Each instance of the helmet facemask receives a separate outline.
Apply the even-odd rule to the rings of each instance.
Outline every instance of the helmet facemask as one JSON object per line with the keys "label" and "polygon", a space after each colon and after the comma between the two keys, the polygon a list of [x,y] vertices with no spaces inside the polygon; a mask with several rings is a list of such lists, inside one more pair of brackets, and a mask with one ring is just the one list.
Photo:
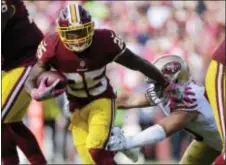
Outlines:
{"label": "helmet facemask", "polygon": [[78,52],[82,52],[83,51],[91,45],[94,33],[94,22],[90,22],[83,24],[81,24],[74,26],[73,25],[68,27],[57,27],[57,30],[61,39],[66,47],[67,48],[72,51]]}

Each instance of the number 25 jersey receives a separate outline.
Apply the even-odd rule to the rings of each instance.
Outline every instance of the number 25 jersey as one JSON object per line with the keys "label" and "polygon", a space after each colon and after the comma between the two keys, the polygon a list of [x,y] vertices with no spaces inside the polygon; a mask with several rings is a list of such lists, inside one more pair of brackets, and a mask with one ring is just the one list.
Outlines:
{"label": "number 25 jersey", "polygon": [[111,98],[115,97],[112,87],[106,74],[106,65],[114,60],[124,52],[126,48],[125,44],[119,35],[114,32],[110,30],[104,29],[95,29],[93,40],[91,46],[84,51],[79,53],[70,51],[66,48],[61,40],[58,35],[58,33],[54,33],[45,37],[43,41],[40,44],[37,53],[37,57],[42,63],[46,63],[50,64],[53,68],[59,71],[64,74],[67,78],[69,83],[66,91],[69,102],[71,112],[76,108],[80,108],[85,105],[96,99],[104,97]]}

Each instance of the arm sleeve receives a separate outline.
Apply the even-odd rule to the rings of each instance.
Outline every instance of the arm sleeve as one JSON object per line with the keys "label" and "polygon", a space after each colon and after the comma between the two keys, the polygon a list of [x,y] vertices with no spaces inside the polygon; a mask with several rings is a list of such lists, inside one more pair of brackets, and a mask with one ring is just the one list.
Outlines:
{"label": "arm sleeve", "polygon": [[124,53],[126,49],[126,45],[122,38],[119,34],[114,32],[115,31],[110,30],[106,30],[105,33],[105,41],[104,45],[105,47],[106,53],[110,62],[115,61],[118,57]]}
{"label": "arm sleeve", "polygon": [[117,57],[116,62],[130,69],[135,70],[140,72],[150,79],[151,79],[156,83],[158,83],[162,87],[166,87],[166,86],[168,83],[163,74],[152,64],[147,60],[141,57],[136,55],[131,51],[127,48],[125,50],[121,55]]}
{"label": "arm sleeve", "polygon": [[150,145],[155,144],[163,140],[167,137],[164,129],[161,125],[157,124],[155,125],[150,127],[137,134],[136,135],[131,137],[127,137],[126,142],[126,149],[130,149],[140,147],[147,145]]}
{"label": "arm sleeve", "polygon": [[57,42],[56,37],[50,35],[49,37],[49,35],[45,37],[40,43],[37,50],[36,55],[37,58],[40,63],[45,64],[51,61],[51,58],[52,60],[55,54],[56,42]]}

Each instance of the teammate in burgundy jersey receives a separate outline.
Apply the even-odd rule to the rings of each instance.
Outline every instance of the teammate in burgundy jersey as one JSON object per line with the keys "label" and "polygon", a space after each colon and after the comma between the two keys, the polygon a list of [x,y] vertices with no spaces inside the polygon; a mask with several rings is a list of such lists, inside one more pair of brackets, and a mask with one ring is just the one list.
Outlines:
{"label": "teammate in burgundy jersey", "polygon": [[[27,66],[35,63],[36,61],[35,54],[37,46],[43,38],[43,35],[36,25],[29,16],[24,4],[21,0],[3,0],[2,3],[2,42],[2,50],[1,55],[3,56],[4,60],[2,67],[3,70],[9,70],[16,67],[21,66]],[[4,12],[8,7],[8,11]]]}
{"label": "teammate in burgundy jersey", "polygon": [[20,0],[2,0],[1,30],[2,38],[2,50],[1,54],[2,60],[2,107],[2,114],[1,112],[2,120],[1,143],[3,144],[1,149],[2,153],[1,157],[3,164],[19,164],[19,159],[16,147],[18,146],[24,153],[31,164],[46,164],[46,161],[32,132],[24,125],[22,121],[27,109],[30,98],[23,89],[23,85],[27,77],[32,65],[36,63],[35,53],[38,46],[43,37],[42,33],[30,19],[24,3]]}
{"label": "teammate in burgundy jersey", "polygon": [[94,24],[89,13],[80,5],[76,4],[70,4],[61,10],[57,23],[57,32],[47,35],[41,43],[38,49],[37,54],[38,61],[32,70],[26,82],[26,88],[33,98],[37,100],[42,100],[54,96],[54,88],[46,87],[46,89],[37,88],[36,83],[37,77],[43,72],[52,68],[57,70],[65,75],[69,81],[66,90],[67,97],[69,101],[69,107],[72,114],[72,120],[70,128],[72,131],[74,143],[79,153],[81,158],[85,164],[115,164],[112,152],[104,150],[107,141],[109,136],[114,117],[114,101],[115,95],[106,74],[106,65],[114,61],[130,69],[139,71],[148,77],[156,81],[156,84],[163,89],[169,84],[159,70],[147,61],[137,56],[127,48],[121,37],[112,30],[104,29],[94,29]]}
{"label": "teammate in burgundy jersey", "polygon": [[218,127],[218,130],[221,136],[222,140],[223,148],[222,155],[217,159],[215,163],[218,164],[225,164],[226,162],[226,155],[225,151],[226,139],[226,123],[225,125],[226,119],[226,68],[226,64],[225,43],[225,39],[224,39],[214,53],[207,72],[205,83],[206,87],[207,95],[211,104],[212,108],[214,112],[214,116]]}

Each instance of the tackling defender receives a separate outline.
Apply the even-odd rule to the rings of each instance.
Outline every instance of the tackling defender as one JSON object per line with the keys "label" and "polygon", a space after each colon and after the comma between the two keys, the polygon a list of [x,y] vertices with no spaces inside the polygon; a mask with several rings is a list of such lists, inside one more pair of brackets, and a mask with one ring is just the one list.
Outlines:
{"label": "tackling defender", "polygon": [[1,132],[2,154],[1,156],[3,164],[19,164],[19,159],[16,147],[17,146],[21,149],[32,165],[33,164],[46,164],[46,161],[32,132],[24,125],[22,121],[27,111],[28,106],[30,102],[30,96],[23,88],[24,83],[32,67],[36,62],[35,53],[38,46],[43,37],[42,33],[30,18],[22,0],[2,0],[1,17],[2,50],[1,54],[2,60],[1,67],[2,65],[2,91],[1,95],[2,97],[1,114],[2,128]]}
{"label": "tackling defender", "polygon": [[147,61],[137,56],[127,48],[121,37],[112,30],[104,29],[94,29],[94,23],[88,11],[78,4],[70,4],[61,10],[57,22],[57,32],[46,36],[41,43],[37,52],[38,61],[32,70],[26,83],[26,88],[33,98],[37,100],[42,100],[53,96],[54,90],[42,90],[36,86],[36,80],[39,75],[52,67],[65,75],[68,80],[68,84],[66,92],[69,103],[69,108],[72,113],[72,120],[70,126],[72,133],[74,143],[84,164],[115,164],[113,159],[114,153],[104,149],[108,139],[115,114],[115,105],[114,101],[115,97],[112,87],[105,73],[107,64],[114,61],[130,69],[139,71],[148,77],[156,81],[159,87],[163,88],[168,87],[168,83],[160,72],[152,65]]}
{"label": "tackling defender", "polygon": [[[177,131],[184,129],[194,135],[194,139],[187,149],[182,158],[179,164],[211,164],[221,152],[222,148],[222,144],[220,138],[211,108],[205,96],[205,91],[204,87],[197,84],[191,80],[188,67],[186,62],[178,56],[172,55],[167,55],[156,59],[153,63],[156,67],[162,71],[162,73],[168,77],[177,84],[179,92],[165,96],[166,98],[160,100],[153,91],[153,84],[149,84],[149,86],[146,95],[143,93],[128,93],[120,96],[117,101],[119,108],[126,108],[145,107],[158,105],[167,117],[166,117],[156,124],[134,136],[130,137],[125,137],[119,128],[115,128],[112,132],[113,134],[109,141],[108,145],[107,145],[110,150],[115,151],[144,146],[146,144],[154,144],[159,142],[171,135]],[[179,95],[181,91],[184,95]]]}
{"label": "tackling defender", "polygon": [[219,132],[221,136],[223,145],[222,156],[218,158],[218,160],[214,163],[218,164],[221,163],[225,163],[226,157],[225,153],[226,135],[226,130],[225,132],[226,126],[225,122],[226,120],[226,65],[225,42],[225,38],[220,45],[214,53],[212,57],[212,60],[209,66],[208,71],[206,77],[206,82],[205,82],[207,94],[211,105]]}

